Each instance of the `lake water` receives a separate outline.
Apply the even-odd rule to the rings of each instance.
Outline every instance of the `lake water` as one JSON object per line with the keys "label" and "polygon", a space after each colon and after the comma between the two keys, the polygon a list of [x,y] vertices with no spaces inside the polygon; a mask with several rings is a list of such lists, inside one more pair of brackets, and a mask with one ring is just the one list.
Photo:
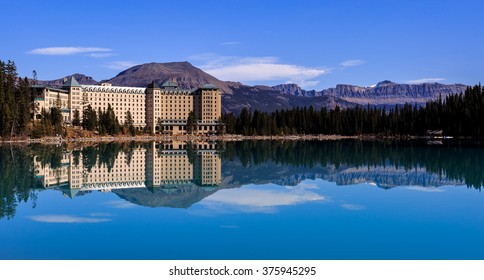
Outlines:
{"label": "lake water", "polygon": [[246,141],[227,143],[152,143],[98,144],[86,147],[44,146],[0,146],[0,259],[484,259],[484,193],[480,190],[484,185],[484,149],[478,143],[372,142],[351,141],[295,142]]}

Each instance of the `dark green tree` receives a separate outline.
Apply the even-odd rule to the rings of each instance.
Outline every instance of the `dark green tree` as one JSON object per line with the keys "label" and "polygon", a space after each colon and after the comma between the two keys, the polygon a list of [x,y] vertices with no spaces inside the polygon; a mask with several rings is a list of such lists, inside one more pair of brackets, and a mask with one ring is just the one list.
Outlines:
{"label": "dark green tree", "polygon": [[97,128],[98,122],[97,116],[95,111],[91,106],[90,104],[84,108],[83,112],[82,125],[83,129],[94,131]]}
{"label": "dark green tree", "polygon": [[51,107],[50,112],[50,123],[53,127],[54,125],[54,133],[57,134],[61,134],[62,132],[62,128],[63,118],[62,113],[60,108],[56,107]]}
{"label": "dark green tree", "polygon": [[133,136],[137,133],[136,132],[134,125],[134,121],[131,114],[130,110],[129,109],[126,113],[126,119],[124,125],[125,129]]}
{"label": "dark green tree", "polygon": [[104,134],[115,135],[119,133],[120,129],[120,125],[118,120],[110,104],[108,104],[108,107],[106,111],[101,111],[101,109],[99,109],[99,122],[98,124],[99,128],[99,132],[100,134]]}
{"label": "dark green tree", "polygon": [[76,126],[80,126],[81,124],[80,114],[79,110],[75,109],[73,113],[73,118],[72,125]]}

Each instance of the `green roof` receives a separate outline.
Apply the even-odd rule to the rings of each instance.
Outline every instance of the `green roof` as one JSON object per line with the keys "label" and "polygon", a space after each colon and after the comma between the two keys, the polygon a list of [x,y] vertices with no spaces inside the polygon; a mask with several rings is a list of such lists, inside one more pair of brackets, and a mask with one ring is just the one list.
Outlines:
{"label": "green roof", "polygon": [[168,81],[166,82],[161,86],[164,88],[177,88],[178,86],[178,84],[172,81]]}
{"label": "green roof", "polygon": [[65,83],[64,81],[63,87],[80,87],[80,85],[77,81],[73,76],[70,76],[66,81]]}
{"label": "green roof", "polygon": [[48,89],[54,91],[62,92],[64,93],[68,93],[68,91],[63,89],[56,88],[42,85],[32,85],[34,86],[30,86],[34,89]]}
{"label": "green roof", "polygon": [[206,84],[201,87],[203,89],[218,89],[218,87],[214,85],[209,83],[210,84]]}
{"label": "green roof", "polygon": [[147,87],[147,88],[154,89],[159,89],[159,87],[153,80]]}

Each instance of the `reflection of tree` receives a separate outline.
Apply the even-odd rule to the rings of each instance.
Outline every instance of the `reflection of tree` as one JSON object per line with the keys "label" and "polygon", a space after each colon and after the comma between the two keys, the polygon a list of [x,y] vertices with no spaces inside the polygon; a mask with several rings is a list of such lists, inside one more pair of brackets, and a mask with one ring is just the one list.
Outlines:
{"label": "reflection of tree", "polygon": [[80,150],[74,150],[73,152],[72,150],[73,160],[73,164],[76,166],[78,166],[80,162],[80,158],[81,152]]}
{"label": "reflection of tree", "polygon": [[187,146],[186,152],[187,150],[187,156],[188,160],[191,165],[194,165],[197,155],[197,153],[193,143],[191,142],[187,142]]}
{"label": "reflection of tree", "polygon": [[222,156],[223,160],[230,160],[237,159],[243,166],[256,165],[269,161],[279,164],[292,165],[296,167],[303,167],[310,168],[317,165],[322,166],[327,166],[331,165],[337,168],[341,165],[358,167],[393,166],[407,170],[423,167],[429,172],[440,175],[452,180],[464,181],[470,187],[480,189],[484,184],[484,168],[481,161],[484,156],[484,150],[473,145],[465,146],[464,142],[441,146],[428,146],[422,143],[399,141],[381,142],[359,141],[287,141],[283,142],[269,141],[244,141],[242,142],[228,142]]}
{"label": "reflection of tree", "polygon": [[120,152],[125,153],[126,157],[126,164],[130,165],[133,155],[134,149],[142,147],[144,145],[137,143],[133,142],[125,143],[100,143],[95,146],[84,147],[81,152],[82,158],[82,162],[84,167],[87,172],[91,172],[91,170],[96,164],[100,166],[106,166],[109,173],[113,167],[118,157]]}
{"label": "reflection of tree", "polygon": [[41,161],[40,162],[42,167],[49,166],[52,168],[57,168],[61,166],[62,156],[64,151],[64,147],[59,145],[42,145],[38,144],[40,145],[33,145],[31,148],[37,157],[37,160]]}
{"label": "reflection of tree", "polygon": [[134,149],[138,146],[135,142],[129,142],[128,144],[124,143],[122,149],[126,156],[125,155],[126,161],[126,163],[129,167],[131,164],[132,158],[134,153]]}
{"label": "reflection of tree", "polygon": [[111,170],[114,166],[116,159],[118,155],[121,150],[121,145],[120,145],[116,143],[102,143],[98,146],[97,153],[98,151],[99,165],[102,166],[106,166],[108,170],[108,172],[111,172]]}
{"label": "reflection of tree", "polygon": [[92,168],[96,165],[98,152],[97,148],[93,146],[83,147],[81,154],[82,154],[82,161],[83,167],[87,172],[91,172]]}
{"label": "reflection of tree", "polygon": [[0,200],[0,218],[5,218],[10,219],[14,217],[17,205],[20,202],[27,202],[30,198],[34,207],[36,203],[35,184],[33,170],[33,161],[32,154],[28,148],[24,149],[20,147],[10,147],[0,146]]}

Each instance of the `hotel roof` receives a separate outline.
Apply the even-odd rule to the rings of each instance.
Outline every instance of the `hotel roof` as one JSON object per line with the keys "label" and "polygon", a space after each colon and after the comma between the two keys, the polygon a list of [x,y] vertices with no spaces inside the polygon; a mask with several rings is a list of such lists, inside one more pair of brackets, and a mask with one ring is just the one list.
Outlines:
{"label": "hotel roof", "polygon": [[161,86],[164,88],[177,88],[178,86],[178,84],[172,81],[168,81],[166,82]]}
{"label": "hotel roof", "polygon": [[214,85],[209,83],[210,84],[206,84],[201,87],[203,89],[218,89],[218,87]]}
{"label": "hotel roof", "polygon": [[70,77],[64,82],[63,87],[80,87],[80,85],[77,81],[72,75],[71,77]]}
{"label": "hotel roof", "polygon": [[147,88],[154,89],[158,89],[160,88],[153,80],[147,87]]}

